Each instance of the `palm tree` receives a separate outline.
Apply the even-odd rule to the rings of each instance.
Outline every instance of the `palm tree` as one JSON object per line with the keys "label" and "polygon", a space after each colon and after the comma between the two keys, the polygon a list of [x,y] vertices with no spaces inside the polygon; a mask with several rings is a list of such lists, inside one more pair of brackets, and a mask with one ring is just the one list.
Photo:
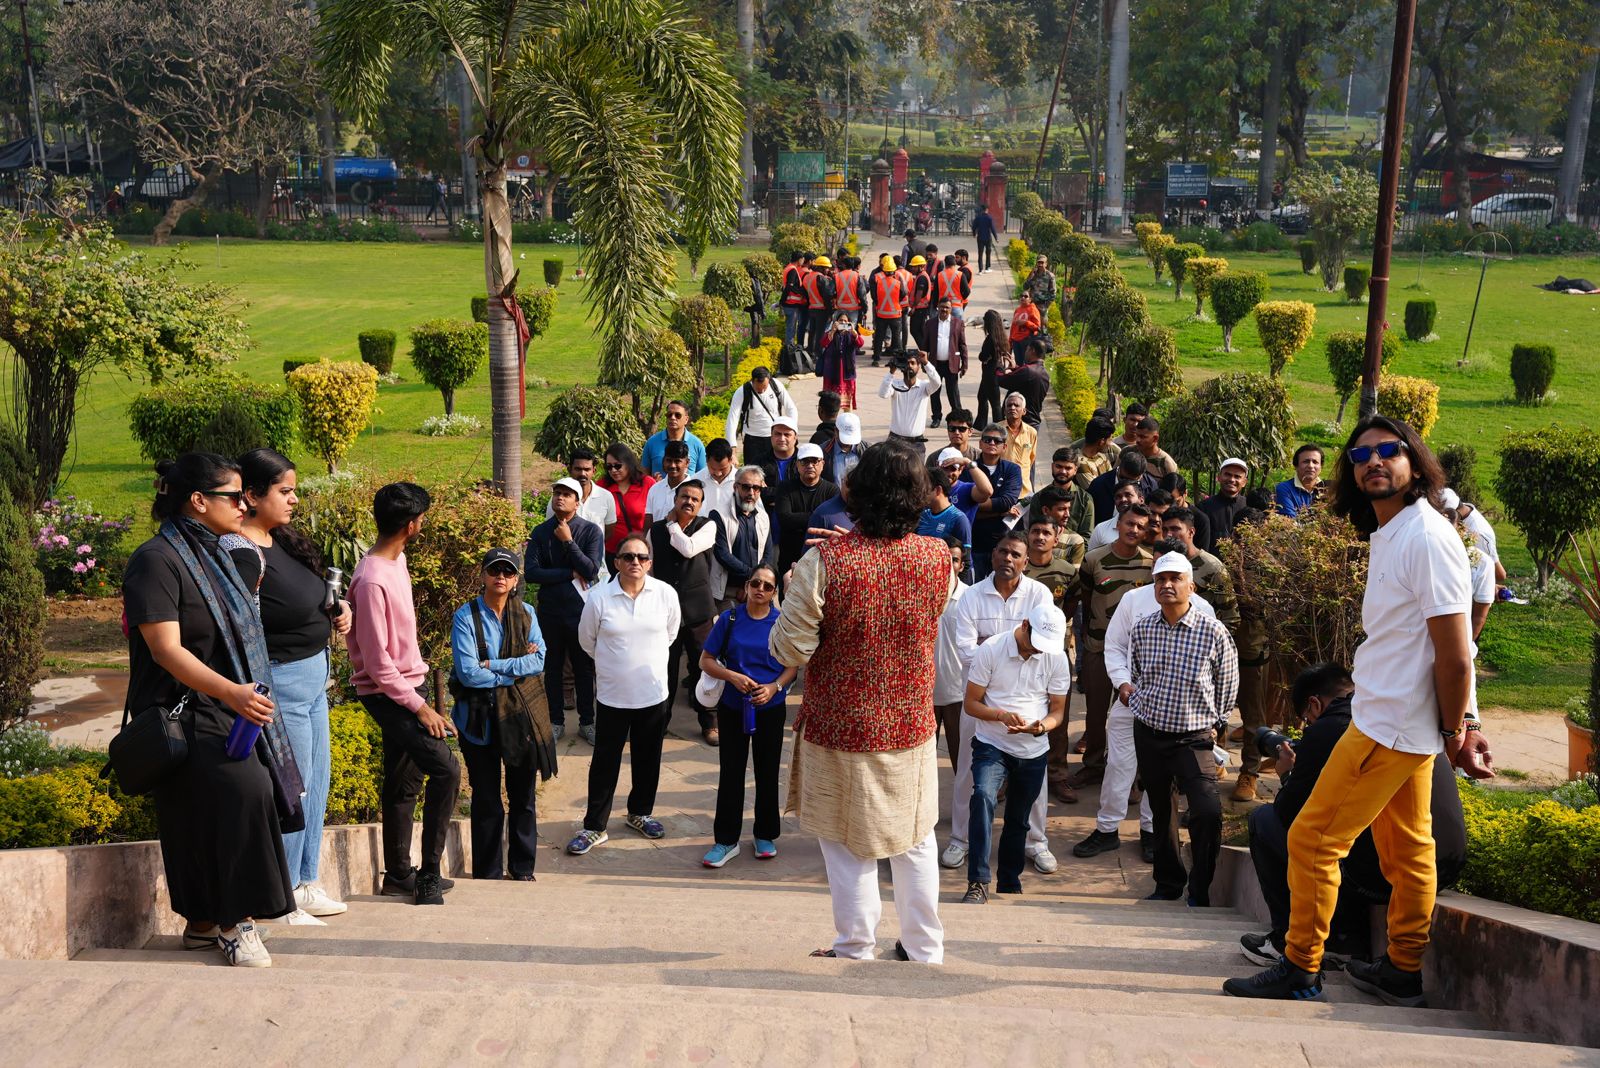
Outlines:
{"label": "palm tree", "polygon": [[391,68],[400,56],[448,56],[458,66],[476,104],[486,286],[489,310],[494,482],[508,498],[521,501],[520,354],[514,296],[519,277],[512,251],[506,165],[513,145],[537,147],[552,172],[565,175],[573,189],[574,218],[583,234],[584,295],[598,315],[601,383],[638,381],[645,359],[642,343],[674,287],[676,262],[671,250],[669,201],[680,205],[679,226],[691,245],[707,243],[737,220],[739,137],[743,112],[735,81],[723,66],[715,46],[671,0],[328,0],[321,10],[320,43],[330,91],[363,119],[380,100]]}

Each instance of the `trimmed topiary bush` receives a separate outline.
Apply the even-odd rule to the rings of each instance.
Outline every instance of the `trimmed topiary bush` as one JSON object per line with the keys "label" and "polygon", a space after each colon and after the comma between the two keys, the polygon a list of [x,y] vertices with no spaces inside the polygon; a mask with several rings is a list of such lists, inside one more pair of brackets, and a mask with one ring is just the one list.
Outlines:
{"label": "trimmed topiary bush", "polygon": [[1382,375],[1379,381],[1377,407],[1379,414],[1406,422],[1425,440],[1438,419],[1438,384],[1425,379],[1403,376]]}
{"label": "trimmed topiary bush", "polygon": [[552,288],[558,287],[562,277],[564,266],[564,260],[557,258],[546,258],[542,260],[543,275],[545,284]]}
{"label": "trimmed topiary bush", "polygon": [[1370,282],[1371,271],[1369,266],[1361,265],[1347,265],[1343,271],[1343,281],[1346,300],[1353,303],[1360,303],[1366,299]]}
{"label": "trimmed topiary bush", "polygon": [[246,409],[262,429],[264,445],[288,454],[294,441],[296,423],[294,398],[286,384],[256,382],[237,374],[223,373],[172,379],[136,396],[128,407],[129,429],[141,447],[142,456],[151,460],[170,459],[195,449],[227,401]]}
{"label": "trimmed topiary bush", "polygon": [[745,256],[740,262],[747,274],[753,272],[760,278],[769,307],[775,302],[780,287],[783,264],[769,252],[756,252]]}
{"label": "trimmed topiary bush", "polygon": [[1161,281],[1166,264],[1166,251],[1176,245],[1176,240],[1171,234],[1157,233],[1150,236],[1145,244],[1147,258],[1152,266],[1155,279],[1158,283]]}
{"label": "trimmed topiary bush", "polygon": [[1036,254],[1048,256],[1054,265],[1064,257],[1065,250],[1063,241],[1074,232],[1072,225],[1061,212],[1045,208],[1029,222],[1027,243]]}
{"label": "trimmed topiary bush", "polygon": [[[1328,364],[1339,403],[1336,422],[1342,424],[1347,402],[1358,391],[1363,375],[1365,356],[1365,334],[1351,331],[1339,331],[1328,334],[1325,344]],[[1399,354],[1401,346],[1397,337],[1391,332],[1386,332],[1383,338],[1381,354],[1381,365],[1385,370]]]}
{"label": "trimmed topiary bush", "polygon": [[285,359],[281,366],[283,374],[286,376],[302,366],[315,361],[303,359]]}
{"label": "trimmed topiary bush", "polygon": [[1514,344],[1512,352],[1510,370],[1517,402],[1525,404],[1540,404],[1547,395],[1554,376],[1556,356],[1553,346],[1536,342],[1535,344]]}
{"label": "trimmed topiary bush", "polygon": [[1196,298],[1195,319],[1204,321],[1204,301],[1210,292],[1210,282],[1228,269],[1228,261],[1223,257],[1192,257],[1186,263],[1186,273],[1191,281],[1191,286]]}
{"label": "trimmed topiary bush", "polygon": [[1317,265],[1316,242],[1309,240],[1302,240],[1297,243],[1297,248],[1303,273],[1309,276],[1315,272]]}
{"label": "trimmed topiary bush", "polygon": [[392,373],[397,338],[395,331],[384,329],[372,329],[361,332],[358,336],[358,345],[362,361],[371,366],[382,376]]}
{"label": "trimmed topiary bush", "polygon": [[1503,437],[1500,446],[1500,466],[1494,489],[1511,521],[1523,534],[1531,557],[1537,566],[1539,587],[1544,588],[1570,537],[1593,529],[1600,524],[1600,434],[1588,428],[1552,426],[1529,432],[1511,432]]}
{"label": "trimmed topiary bush", "polygon": [[1182,377],[1179,369],[1177,344],[1174,332],[1167,327],[1146,321],[1136,330],[1119,352],[1111,372],[1111,391],[1149,406],[1179,392],[1182,387]]}
{"label": "trimmed topiary bush", "polygon": [[1226,271],[1211,280],[1210,285],[1213,312],[1223,331],[1224,352],[1233,352],[1232,341],[1233,329],[1268,295],[1269,283],[1264,272]]}
{"label": "trimmed topiary bush", "polygon": [[783,264],[788,263],[794,252],[808,251],[821,253],[826,245],[824,237],[815,227],[796,222],[779,223],[772,233],[769,245],[770,252]]}
{"label": "trimmed topiary bush", "polygon": [[471,318],[474,322],[487,323],[487,309],[488,299],[486,295],[477,295],[470,298],[470,306]]}
{"label": "trimmed topiary bush", "polygon": [[1405,309],[1405,332],[1408,340],[1415,342],[1423,342],[1437,339],[1434,330],[1437,313],[1437,303],[1431,299],[1415,299],[1407,302]]}
{"label": "trimmed topiary bush", "polygon": [[454,391],[469,381],[487,358],[490,347],[487,324],[445,319],[433,319],[420,324],[411,331],[411,360],[422,380],[440,391],[443,398],[446,415],[454,414]]}
{"label": "trimmed topiary bush", "polygon": [[1287,364],[1312,336],[1316,315],[1316,308],[1309,303],[1300,301],[1272,301],[1259,304],[1255,309],[1258,331],[1269,358],[1269,372],[1276,379]]}
{"label": "trimmed topiary bush", "polygon": [[1161,424],[1162,445],[1191,476],[1191,492],[1212,484],[1218,464],[1229,456],[1242,458],[1254,470],[1268,470],[1288,465],[1288,446],[1297,425],[1287,392],[1281,381],[1261,373],[1233,372],[1206,381],[1191,392],[1185,391],[1163,403],[1156,414]]}
{"label": "trimmed topiary bush", "polygon": [[1074,436],[1081,436],[1088,420],[1097,406],[1097,401],[1094,384],[1081,357],[1071,352],[1049,360],[1053,390],[1069,432]]}
{"label": "trimmed topiary bush", "polygon": [[0,616],[6,623],[0,627],[0,730],[25,717],[32,704],[31,688],[37,679],[43,662],[43,633],[46,601],[43,580],[35,561],[36,554],[28,521],[10,492],[0,492]]}
{"label": "trimmed topiary bush", "polygon": [[1475,447],[1467,443],[1448,444],[1434,450],[1445,472],[1448,484],[1455,489],[1462,501],[1470,503],[1482,501],[1481,489],[1476,475],[1477,457]]}
{"label": "trimmed topiary bush", "polygon": [[614,442],[620,442],[637,451],[642,446],[643,436],[631,413],[627,397],[618,391],[603,387],[576,386],[555,397],[537,436],[535,447],[547,459],[561,463],[577,448],[586,448],[599,455]]}
{"label": "trimmed topiary bush", "polygon": [[1042,199],[1037,193],[1030,191],[1025,191],[1015,196],[1010,206],[1010,215],[1020,222],[1025,232],[1027,226],[1037,214],[1044,210],[1044,203]]}
{"label": "trimmed topiary bush", "polygon": [[228,457],[238,457],[247,452],[266,446],[266,433],[260,422],[247,405],[231,397],[224,399],[218,411],[202,431],[196,443],[198,448]]}
{"label": "trimmed topiary bush", "polygon": [[1151,247],[1151,239],[1155,236],[1162,233],[1162,224],[1157,221],[1135,222],[1134,227],[1136,243],[1155,269],[1157,258]]}
{"label": "trimmed topiary bush", "polygon": [[753,301],[753,291],[749,274],[739,265],[718,262],[707,265],[703,276],[702,291],[706,296],[720,298],[731,311],[742,311]]}
{"label": "trimmed topiary bush", "polygon": [[1186,266],[1189,260],[1205,256],[1205,248],[1199,244],[1180,242],[1168,249],[1165,254],[1167,265],[1175,283],[1174,292],[1174,300],[1181,299],[1183,283],[1187,275]]}
{"label": "trimmed topiary bush", "polygon": [[530,336],[530,341],[545,334],[551,325],[557,302],[557,290],[550,286],[546,286],[517,291],[516,298],[524,317]]}
{"label": "trimmed topiary bush", "polygon": [[377,370],[369,364],[349,361],[311,363],[289,376],[289,384],[299,403],[301,436],[309,448],[326,463],[330,474],[334,471],[362,430],[368,426],[377,396]]}

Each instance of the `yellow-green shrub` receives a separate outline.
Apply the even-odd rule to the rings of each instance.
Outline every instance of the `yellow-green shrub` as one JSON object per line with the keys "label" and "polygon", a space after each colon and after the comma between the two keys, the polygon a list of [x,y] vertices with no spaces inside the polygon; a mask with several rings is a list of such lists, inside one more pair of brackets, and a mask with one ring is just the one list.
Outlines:
{"label": "yellow-green shrub", "polygon": [[75,845],[155,837],[153,806],[149,798],[124,795],[112,779],[99,776],[105,762],[104,754],[88,754],[84,759],[19,778],[0,778],[0,848],[27,848]]}
{"label": "yellow-green shrub", "polygon": [[1052,302],[1046,312],[1046,330],[1052,342],[1052,346],[1057,350],[1064,350],[1067,342],[1068,329],[1062,316],[1057,302]]}
{"label": "yellow-green shrub", "polygon": [[1030,270],[1036,257],[1026,242],[1017,238],[1011,238],[1008,243],[1006,251],[1007,262],[1016,278],[1020,282]]}
{"label": "yellow-green shrub", "polygon": [[724,417],[719,415],[703,415],[691,425],[690,431],[706,445],[713,440],[724,436],[726,426]]}
{"label": "yellow-green shrub", "polygon": [[1087,371],[1083,358],[1073,353],[1064,353],[1049,361],[1054,392],[1061,409],[1063,420],[1074,437],[1083,435],[1084,427],[1097,405],[1094,384]]}
{"label": "yellow-green shrub", "polygon": [[1461,799],[1467,832],[1467,858],[1459,888],[1469,893],[1523,907],[1592,922],[1600,922],[1600,805],[1576,810],[1547,799],[1517,809],[1494,803],[1481,787],[1462,786]]}
{"label": "yellow-green shrub", "polygon": [[1155,279],[1160,282],[1166,263],[1167,251],[1176,246],[1176,238],[1171,235],[1163,233],[1155,233],[1148,238],[1144,245],[1147,257],[1153,268]]}
{"label": "yellow-green shrub", "polygon": [[1137,245],[1150,261],[1155,265],[1155,257],[1152,251],[1151,241],[1153,237],[1162,233],[1162,226],[1160,222],[1153,221],[1135,222],[1134,229]]}
{"label": "yellow-green shrub", "polygon": [[1202,256],[1188,259],[1185,266],[1196,300],[1196,318],[1204,318],[1204,300],[1209,294],[1211,280],[1228,269],[1229,264],[1225,258]]}
{"label": "yellow-green shrub", "polygon": [[288,385],[295,395],[299,408],[301,437],[311,450],[326,462],[330,472],[334,471],[362,430],[368,426],[377,396],[378,371],[371,365],[363,362],[317,362],[302,366],[288,376]]}
{"label": "yellow-green shrub", "polygon": [[[1272,376],[1277,377],[1292,358],[1311,338],[1316,316],[1315,305],[1300,301],[1269,301],[1258,304],[1254,309],[1260,337],[1269,357],[1269,368]],[[1191,270],[1194,261],[1190,261]]]}
{"label": "yellow-green shrub", "polygon": [[359,703],[333,705],[329,712],[331,771],[325,823],[330,825],[375,822],[378,818],[383,759],[381,730]]}
{"label": "yellow-green shrub", "polygon": [[1376,409],[1380,414],[1406,422],[1423,438],[1427,438],[1437,420],[1439,388],[1437,384],[1425,379],[1403,376],[1380,376]]}

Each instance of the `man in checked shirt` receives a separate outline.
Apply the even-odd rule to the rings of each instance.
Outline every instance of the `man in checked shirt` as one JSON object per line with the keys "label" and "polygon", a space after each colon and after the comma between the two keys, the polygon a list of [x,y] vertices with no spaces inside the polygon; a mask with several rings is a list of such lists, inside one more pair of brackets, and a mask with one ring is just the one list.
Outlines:
{"label": "man in checked shirt", "polygon": [[[1220,851],[1222,826],[1221,807],[1214,776],[1215,727],[1234,705],[1239,685],[1238,654],[1226,627],[1213,617],[1192,609],[1193,575],[1189,561],[1180,553],[1166,553],[1153,564],[1153,583],[1159,610],[1134,625],[1130,646],[1131,681],[1119,687],[1118,694],[1135,715],[1134,738],[1140,778],[1152,802],[1156,855],[1154,869],[1156,888],[1148,900],[1175,900],[1184,896],[1187,876],[1187,903],[1193,907],[1209,907],[1209,890]],[[1194,871],[1186,873],[1180,854],[1174,806],[1167,802],[1175,783],[1187,800]]]}

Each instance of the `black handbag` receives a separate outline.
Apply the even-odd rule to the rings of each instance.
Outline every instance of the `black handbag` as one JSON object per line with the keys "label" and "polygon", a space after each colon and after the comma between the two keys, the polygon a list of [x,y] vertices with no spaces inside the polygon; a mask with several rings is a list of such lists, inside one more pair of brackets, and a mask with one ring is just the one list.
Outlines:
{"label": "black handbag", "polygon": [[109,760],[101,776],[114,772],[120,789],[127,795],[142,795],[153,791],[187,761],[190,752],[184,724],[193,717],[186,707],[191,694],[186,692],[173,708],[152,706],[133,716],[125,709],[123,724],[118,733],[109,743]]}

